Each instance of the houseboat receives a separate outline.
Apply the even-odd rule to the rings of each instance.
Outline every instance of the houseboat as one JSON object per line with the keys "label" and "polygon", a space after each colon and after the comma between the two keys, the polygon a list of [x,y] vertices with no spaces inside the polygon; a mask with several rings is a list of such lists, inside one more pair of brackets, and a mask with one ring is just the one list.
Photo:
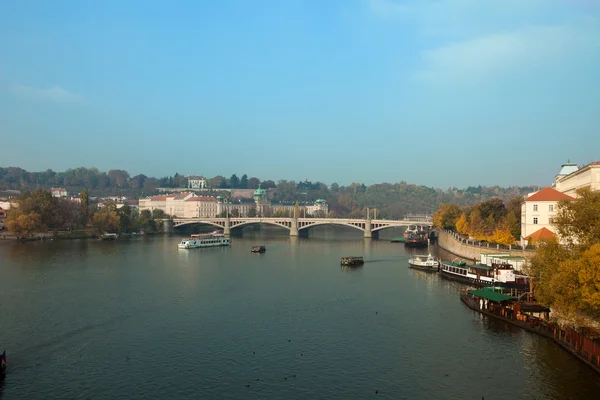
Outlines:
{"label": "houseboat", "polygon": [[100,240],[108,241],[115,240],[118,238],[118,234],[116,233],[105,233],[100,236]]}
{"label": "houseboat", "polygon": [[356,266],[363,265],[364,263],[363,257],[342,257],[341,260],[341,265],[348,266]]}
{"label": "houseboat", "polygon": [[407,230],[404,234],[404,243],[406,247],[427,247],[429,243],[428,242],[428,233],[424,231],[420,231],[416,229],[412,230]]}
{"label": "houseboat", "polygon": [[442,277],[478,286],[485,286],[500,287],[512,289],[523,290],[529,289],[529,277],[517,274],[511,265],[507,264],[493,264],[489,266],[482,264],[467,265],[464,261],[457,261],[447,262],[443,261],[440,266],[440,273]]}
{"label": "houseboat", "polygon": [[439,268],[439,262],[430,254],[428,255],[416,255],[409,258],[408,262],[410,267],[413,268],[422,270],[426,271],[437,272]]}
{"label": "houseboat", "polygon": [[214,232],[209,234],[193,234],[189,239],[183,240],[178,244],[178,249],[187,249],[209,247],[226,246],[230,245],[230,239],[221,233]]}
{"label": "houseboat", "polygon": [[266,247],[262,245],[258,245],[260,246],[254,246],[251,248],[251,252],[254,253],[265,253],[266,249]]}

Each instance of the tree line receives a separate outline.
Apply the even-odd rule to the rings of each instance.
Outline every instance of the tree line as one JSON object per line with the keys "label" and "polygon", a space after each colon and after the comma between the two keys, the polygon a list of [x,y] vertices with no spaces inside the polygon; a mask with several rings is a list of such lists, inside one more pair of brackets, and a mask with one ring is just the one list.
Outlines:
{"label": "tree line", "polygon": [[515,197],[505,201],[496,197],[470,206],[461,206],[454,204],[442,204],[433,216],[433,222],[435,226],[444,229],[449,229],[477,240],[497,243],[506,246],[514,244],[521,232],[521,211],[522,197]]}
{"label": "tree line", "polygon": [[7,229],[20,237],[26,237],[32,234],[37,233],[90,229],[99,234],[106,232],[131,233],[143,230],[149,233],[154,233],[162,230],[162,223],[157,220],[166,217],[162,210],[144,211],[138,214],[135,210],[126,205],[117,209],[116,204],[110,202],[101,208],[89,204],[89,193],[85,190],[81,192],[80,202],[53,197],[49,191],[36,188],[33,192],[27,191],[23,192],[17,200],[18,207],[13,209],[9,213],[6,223]]}
{"label": "tree line", "polygon": [[[220,189],[241,188],[256,189],[260,183],[262,188],[268,190],[270,199],[276,202],[310,202],[320,198],[328,201],[331,217],[361,218],[365,216],[367,207],[372,210],[372,215],[378,218],[393,219],[403,217],[410,214],[432,214],[442,204],[455,204],[459,206],[470,206],[492,198],[498,198],[506,201],[511,198],[521,196],[537,189],[533,187],[516,187],[503,188],[496,186],[473,186],[464,190],[453,187],[442,189],[407,183],[403,181],[396,183],[381,183],[369,185],[357,182],[345,186],[335,183],[328,185],[320,181],[264,180],[244,174],[238,179],[237,173],[228,178],[220,175],[207,179],[209,187],[214,189],[215,193]],[[136,198],[155,194],[158,187],[187,187],[187,177],[179,174],[156,179],[142,174],[131,177],[125,170],[112,170],[102,172],[95,168],[74,168],[61,173],[50,170],[42,172],[28,172],[20,168],[10,168],[0,168],[0,189],[33,190],[37,188],[64,187],[71,193],[78,193],[85,189],[93,196],[112,195],[120,195]]]}

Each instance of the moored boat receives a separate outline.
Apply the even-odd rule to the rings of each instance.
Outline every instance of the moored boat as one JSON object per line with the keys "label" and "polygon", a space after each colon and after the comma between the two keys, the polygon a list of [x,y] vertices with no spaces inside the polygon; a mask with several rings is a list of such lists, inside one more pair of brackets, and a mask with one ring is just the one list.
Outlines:
{"label": "moored boat", "polygon": [[427,232],[415,229],[413,230],[407,230],[404,234],[404,240],[405,246],[410,247],[427,247],[429,243],[428,242],[428,236]]}
{"label": "moored boat", "polygon": [[341,260],[341,265],[352,266],[354,266],[363,265],[364,263],[363,257],[356,257],[353,256],[349,257],[342,257]]}
{"label": "moored boat", "polygon": [[440,275],[445,278],[479,286],[488,286],[522,290],[529,290],[529,277],[516,273],[512,266],[507,264],[493,264],[490,266],[483,264],[476,264],[468,265],[463,261],[454,261],[450,262],[442,261],[440,267]]}
{"label": "moored boat", "polygon": [[258,245],[260,246],[254,246],[251,248],[251,252],[254,253],[264,253],[266,251],[266,247],[262,245]]}
{"label": "moored boat", "polygon": [[214,232],[209,234],[193,234],[190,238],[186,240],[182,240],[178,245],[178,249],[183,249],[202,248],[207,247],[228,246],[231,240],[221,233],[216,233]]}
{"label": "moored boat", "polygon": [[118,237],[117,233],[105,233],[100,236],[101,241],[102,240],[107,241],[116,240]]}
{"label": "moored boat", "polygon": [[439,262],[430,254],[426,256],[424,255],[416,255],[409,258],[408,262],[410,267],[413,268],[433,272],[437,272],[439,268]]}

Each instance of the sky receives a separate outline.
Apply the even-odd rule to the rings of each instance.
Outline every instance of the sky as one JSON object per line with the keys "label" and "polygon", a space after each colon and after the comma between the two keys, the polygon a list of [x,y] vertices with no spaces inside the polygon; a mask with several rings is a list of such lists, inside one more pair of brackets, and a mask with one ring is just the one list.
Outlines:
{"label": "sky", "polygon": [[548,185],[566,160],[583,165],[600,159],[600,0],[223,0],[215,1],[96,0],[0,1],[0,166],[17,166],[32,171],[51,169],[61,171],[79,166],[128,170],[131,175],[165,176],[177,173],[211,176],[237,173],[267,179],[307,180],[341,184],[403,181],[441,188],[486,185]]}

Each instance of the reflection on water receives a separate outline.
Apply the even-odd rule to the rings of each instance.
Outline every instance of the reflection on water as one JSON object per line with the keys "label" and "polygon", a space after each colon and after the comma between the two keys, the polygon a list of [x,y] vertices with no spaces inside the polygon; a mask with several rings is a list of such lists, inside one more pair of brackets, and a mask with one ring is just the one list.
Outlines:
{"label": "reflection on water", "polygon": [[[591,370],[548,340],[473,312],[459,301],[460,284],[442,279],[436,274],[407,268],[410,254],[428,254],[447,259],[447,255],[437,249],[405,249],[403,245],[385,240],[365,240],[356,229],[314,228],[308,238],[291,238],[283,232],[274,233],[267,229],[249,230],[234,238],[230,247],[177,250],[178,236],[112,242],[74,241],[0,245],[0,307],[2,324],[0,343],[8,349],[10,372],[0,393],[11,399],[86,398],[200,398],[235,399],[272,398],[298,399],[315,398],[363,399],[375,397],[417,399],[522,398],[553,399],[600,398],[598,378]],[[340,267],[342,256],[363,256],[366,264],[359,267]],[[251,254],[252,245],[266,245],[266,254]]]}

